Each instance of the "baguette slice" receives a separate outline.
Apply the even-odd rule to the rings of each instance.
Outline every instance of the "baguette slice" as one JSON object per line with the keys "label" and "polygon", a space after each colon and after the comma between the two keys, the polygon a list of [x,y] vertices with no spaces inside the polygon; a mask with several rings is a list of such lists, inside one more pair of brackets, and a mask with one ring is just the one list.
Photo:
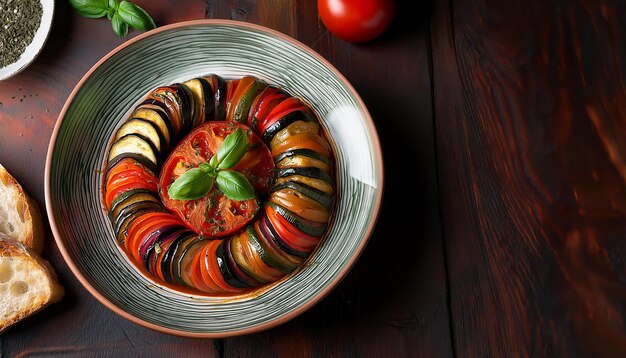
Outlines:
{"label": "baguette slice", "polygon": [[43,237],[43,227],[41,215],[37,203],[26,194],[21,186],[6,170],[1,164],[0,167],[0,232],[12,237],[35,251],[36,253],[41,254],[44,242]]}
{"label": "baguette slice", "polygon": [[59,300],[64,294],[63,286],[58,285],[56,275],[49,263],[41,258],[35,253],[20,243],[0,234],[0,333],[19,321],[36,312],[48,305]]}

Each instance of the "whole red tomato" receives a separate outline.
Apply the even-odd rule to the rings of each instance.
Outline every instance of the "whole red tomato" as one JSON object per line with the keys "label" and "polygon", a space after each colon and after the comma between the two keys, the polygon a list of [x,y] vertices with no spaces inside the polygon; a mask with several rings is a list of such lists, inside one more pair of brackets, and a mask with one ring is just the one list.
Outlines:
{"label": "whole red tomato", "polygon": [[318,0],[318,11],[322,21],[329,31],[338,37],[351,42],[363,42],[371,40],[383,33],[390,23],[395,12],[395,0]]}

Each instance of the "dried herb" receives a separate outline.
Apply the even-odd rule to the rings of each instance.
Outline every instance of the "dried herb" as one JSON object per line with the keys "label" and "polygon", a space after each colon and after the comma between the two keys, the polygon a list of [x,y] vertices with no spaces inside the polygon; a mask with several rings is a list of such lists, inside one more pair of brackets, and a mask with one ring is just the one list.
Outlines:
{"label": "dried herb", "polygon": [[17,61],[24,52],[26,48],[32,41],[36,32],[40,26],[43,10],[40,0],[0,0],[0,68],[5,67]]}

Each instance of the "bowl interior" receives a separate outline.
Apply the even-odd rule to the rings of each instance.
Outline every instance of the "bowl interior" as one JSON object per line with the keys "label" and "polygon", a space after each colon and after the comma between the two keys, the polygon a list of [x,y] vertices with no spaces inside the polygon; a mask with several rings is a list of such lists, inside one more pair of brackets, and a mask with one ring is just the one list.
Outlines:
{"label": "bowl interior", "polygon": [[[206,336],[216,336],[248,332],[277,324],[298,314],[322,297],[346,272],[361,251],[377,217],[381,196],[382,160],[375,130],[366,109],[356,94],[337,72],[311,50],[275,32],[256,26],[208,20],[191,22],[163,28],[130,42],[94,67],[77,87],[64,108],[51,143],[47,167],[46,195],[48,211],[58,244],[76,275],[106,305],[138,323],[171,333]],[[225,77],[237,77],[252,74],[305,99],[318,114],[334,148],[338,186],[337,201],[332,222],[321,244],[304,266],[289,277],[253,294],[234,298],[211,298],[179,293],[156,285],[137,271],[118,248],[101,202],[102,166],[105,160],[108,142],[129,111],[148,91],[160,85],[173,83],[208,73],[216,73]]]}
{"label": "bowl interior", "polygon": [[26,48],[24,52],[16,62],[0,69],[0,80],[2,80],[12,76],[20,72],[33,62],[43,48],[48,37],[51,28],[54,10],[54,0],[41,0],[42,8],[42,17],[39,29],[36,32],[31,43]]}

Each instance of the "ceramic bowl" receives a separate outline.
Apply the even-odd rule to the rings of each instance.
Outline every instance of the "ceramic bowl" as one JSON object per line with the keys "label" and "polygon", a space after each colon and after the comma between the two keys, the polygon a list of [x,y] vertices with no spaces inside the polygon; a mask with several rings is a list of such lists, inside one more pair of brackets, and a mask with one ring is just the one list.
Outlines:
{"label": "ceramic bowl", "polygon": [[[383,180],[382,156],[375,127],[364,104],[350,84],[334,67],[308,47],[280,33],[260,26],[224,20],[200,20],[165,26],[130,40],[100,60],[80,81],[69,97],[58,119],[48,151],[45,178],[46,206],[56,242],[67,263],[83,285],[106,306],[123,316],[146,327],[173,334],[202,337],[221,337],[254,332],[280,324],[298,315],[319,301],[344,277],[363,249],[373,229],[380,208]],[[320,245],[303,266],[284,279],[251,294],[228,298],[195,296],[181,293],[155,284],[137,271],[118,247],[101,202],[102,169],[107,151],[107,144],[132,107],[152,88],[215,72],[224,77],[238,77],[251,74],[306,100],[317,113],[333,147],[336,158],[337,198],[332,221]]]}
{"label": "ceramic bowl", "polygon": [[24,52],[16,62],[0,69],[0,80],[3,80],[19,73],[32,63],[39,54],[43,48],[49,35],[52,23],[54,11],[54,0],[41,0],[43,12],[40,26],[35,34],[31,43],[26,48]]}

